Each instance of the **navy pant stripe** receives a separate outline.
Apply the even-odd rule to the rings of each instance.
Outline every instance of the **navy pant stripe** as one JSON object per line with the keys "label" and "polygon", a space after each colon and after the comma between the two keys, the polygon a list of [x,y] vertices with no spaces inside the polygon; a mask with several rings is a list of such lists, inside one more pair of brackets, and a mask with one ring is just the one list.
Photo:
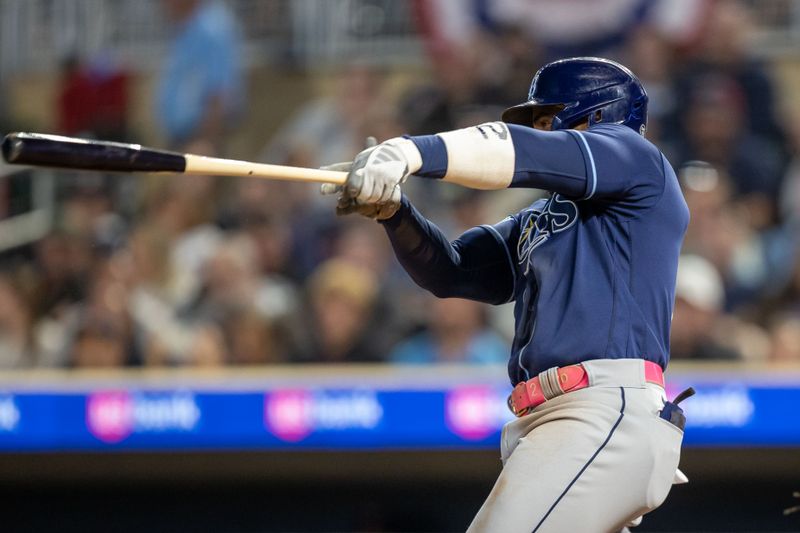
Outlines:
{"label": "navy pant stripe", "polygon": [[583,473],[607,444],[613,435],[616,429],[620,423],[624,415],[625,405],[625,397],[624,388],[620,387],[621,395],[621,405],[620,414],[614,425],[612,427],[606,439],[581,469],[549,509],[536,526],[532,532],[535,533],[541,526],[553,510]]}

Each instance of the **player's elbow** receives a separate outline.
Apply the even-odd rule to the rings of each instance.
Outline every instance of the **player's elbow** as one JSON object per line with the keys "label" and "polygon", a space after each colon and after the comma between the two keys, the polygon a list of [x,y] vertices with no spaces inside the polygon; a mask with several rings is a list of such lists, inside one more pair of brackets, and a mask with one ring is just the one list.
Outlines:
{"label": "player's elbow", "polygon": [[438,285],[440,286],[425,287],[429,292],[438,298],[450,298],[458,296],[455,291],[449,287],[445,287]]}
{"label": "player's elbow", "polygon": [[438,298],[447,298],[453,296],[453,289],[448,284],[440,283],[442,282],[428,279],[415,279],[416,284]]}
{"label": "player's elbow", "polygon": [[438,298],[447,298],[457,296],[458,289],[452,282],[439,278],[435,278],[419,276],[412,276],[412,278],[416,284]]}
{"label": "player's elbow", "polygon": [[499,297],[495,294],[489,294],[484,291],[476,291],[474,287],[465,287],[458,284],[450,283],[449,284],[437,283],[438,284],[419,285],[439,299],[452,298],[459,298],[478,301],[484,303],[495,305],[503,304],[508,302],[508,298]]}

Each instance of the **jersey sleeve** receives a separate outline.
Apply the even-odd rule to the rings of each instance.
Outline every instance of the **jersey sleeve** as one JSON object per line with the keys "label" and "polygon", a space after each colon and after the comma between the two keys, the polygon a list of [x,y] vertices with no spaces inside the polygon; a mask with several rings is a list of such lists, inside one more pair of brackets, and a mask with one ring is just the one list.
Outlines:
{"label": "jersey sleeve", "polygon": [[513,215],[493,226],[488,225],[471,228],[451,243],[436,225],[426,219],[404,197],[400,208],[394,216],[382,222],[399,262],[417,284],[439,297],[458,297],[496,304],[506,303],[514,299],[516,279],[514,248],[511,244],[519,238],[518,220]]}
{"label": "jersey sleeve", "polygon": [[511,187],[537,188],[559,193],[574,200],[636,202],[658,194],[663,187],[663,162],[659,151],[630,128],[617,125],[598,125],[587,131],[568,130],[542,131],[527,127],[494,122],[460,130],[427,136],[410,137],[422,155],[422,165],[415,175],[447,181],[478,189],[497,189]]}

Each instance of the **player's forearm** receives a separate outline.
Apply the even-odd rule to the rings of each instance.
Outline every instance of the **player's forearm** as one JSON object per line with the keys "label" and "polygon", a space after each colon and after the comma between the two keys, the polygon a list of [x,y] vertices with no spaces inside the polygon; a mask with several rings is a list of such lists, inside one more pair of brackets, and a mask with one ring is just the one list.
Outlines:
{"label": "player's forearm", "polygon": [[[421,215],[404,196],[400,209],[391,218],[381,222],[387,233],[398,260],[409,275],[418,285],[439,297],[460,297],[490,303],[503,303],[507,301],[513,280],[508,279],[507,266],[501,262],[478,265],[471,259],[469,246],[458,243],[452,244],[438,227]],[[482,283],[489,278],[492,283]]]}
{"label": "player's forearm", "polygon": [[432,135],[409,137],[419,155],[416,164],[409,164],[409,172],[422,177],[437,179],[476,189],[501,189],[511,187],[537,188],[558,192],[570,197],[583,197],[587,188],[587,169],[576,134],[565,132],[541,132],[530,128],[495,122]]}
{"label": "player's forearm", "polygon": [[382,223],[386,231],[399,262],[417,284],[440,297],[452,296],[461,284],[458,279],[460,258],[449,241],[438,227],[423,217],[410,203],[407,198],[403,197],[401,207],[395,215]]}

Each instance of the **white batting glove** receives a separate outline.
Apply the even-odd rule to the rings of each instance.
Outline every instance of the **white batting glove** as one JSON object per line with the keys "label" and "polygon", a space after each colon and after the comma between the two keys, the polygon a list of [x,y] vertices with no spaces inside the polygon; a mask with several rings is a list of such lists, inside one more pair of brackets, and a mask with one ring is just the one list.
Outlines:
{"label": "white batting glove", "polygon": [[361,202],[370,203],[379,203],[389,201],[392,196],[394,188],[404,182],[409,175],[417,171],[422,165],[421,155],[412,141],[401,138],[393,138],[372,148],[368,148],[356,156],[345,185],[345,190],[349,196]]}
{"label": "white batting glove", "polygon": [[[348,196],[345,191],[345,186],[326,183],[321,185],[320,192],[324,195],[337,195],[337,203],[336,212],[338,216],[356,213],[366,217],[378,220],[388,219],[399,209],[402,195],[400,190],[400,186],[395,187],[391,198],[388,202],[374,203],[365,203]],[[326,170],[344,171],[348,172],[353,165],[353,162],[346,162],[330,165],[322,168]]]}
{"label": "white batting glove", "polygon": [[369,204],[385,203],[391,199],[394,190],[405,181],[409,174],[408,163],[402,152],[396,147],[386,142],[373,148],[368,148],[357,155],[351,168],[345,184],[345,191],[348,196],[362,203]]}
{"label": "white batting glove", "polygon": [[421,156],[415,145],[407,139],[395,138],[376,146],[369,147],[357,155],[353,163],[340,163],[326,168],[334,170],[348,170],[349,174],[343,187],[322,185],[323,194],[339,193],[337,209],[337,214],[342,215],[356,212],[365,216],[381,220],[391,217],[399,208],[402,196],[400,186],[410,174],[421,167]]}

